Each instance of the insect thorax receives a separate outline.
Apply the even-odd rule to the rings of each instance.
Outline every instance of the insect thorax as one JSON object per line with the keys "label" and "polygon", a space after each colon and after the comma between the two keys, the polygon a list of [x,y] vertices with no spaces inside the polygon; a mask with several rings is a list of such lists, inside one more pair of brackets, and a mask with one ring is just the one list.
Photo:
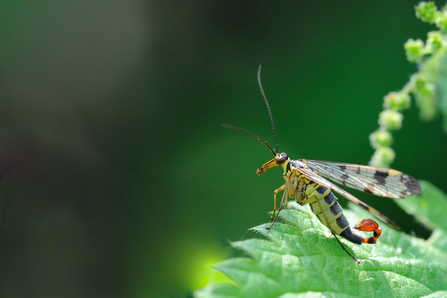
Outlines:
{"label": "insect thorax", "polygon": [[310,203],[314,203],[316,199],[320,199],[325,198],[326,192],[329,193],[331,191],[326,191],[322,194],[316,192],[320,187],[319,185],[312,181],[306,178],[302,175],[296,175],[296,172],[292,172],[290,176],[289,175],[288,193],[291,198],[295,197],[296,202],[301,205],[304,205]]}
{"label": "insect thorax", "polygon": [[284,172],[284,177],[287,186],[286,189],[290,198],[296,197],[295,198],[298,204],[303,205],[309,203],[308,196],[317,188],[315,183],[307,178],[296,170],[298,168],[303,168],[307,166],[300,160],[289,160],[283,164]]}

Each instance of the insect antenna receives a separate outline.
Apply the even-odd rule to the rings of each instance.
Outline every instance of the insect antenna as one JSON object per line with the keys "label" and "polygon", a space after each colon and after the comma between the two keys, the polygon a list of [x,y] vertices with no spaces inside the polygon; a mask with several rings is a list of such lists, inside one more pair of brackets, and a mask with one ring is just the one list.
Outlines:
{"label": "insect antenna", "polygon": [[265,141],[261,138],[255,134],[251,132],[241,128],[226,124],[222,124],[222,127],[239,131],[246,133],[253,136],[263,143],[273,154],[275,157],[276,155],[272,148],[268,145],[266,141]]}
{"label": "insect antenna", "polygon": [[261,71],[261,65],[260,63],[258,70],[258,75],[257,73],[259,88],[260,86],[261,93],[265,101],[265,103],[267,107],[271,122],[273,133],[275,141],[276,149],[276,153],[278,153],[278,145],[275,128],[273,119],[270,107],[265,94],[261,83],[261,79],[260,75]]}

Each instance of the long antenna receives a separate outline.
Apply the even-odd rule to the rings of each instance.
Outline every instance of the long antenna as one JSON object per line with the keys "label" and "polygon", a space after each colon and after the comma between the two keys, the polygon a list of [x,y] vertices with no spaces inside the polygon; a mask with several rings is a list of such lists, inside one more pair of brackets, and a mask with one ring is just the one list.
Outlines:
{"label": "long antenna", "polygon": [[[258,69],[258,73],[257,75],[258,79],[258,83],[260,87],[261,93],[265,101],[267,107],[271,122],[273,133],[275,141],[276,149],[276,153],[278,153],[278,145],[275,128],[273,119],[270,107],[264,92],[261,82],[260,74],[261,72],[261,64],[260,64]],[[268,146],[267,143],[266,145]]]}
{"label": "long antenna", "polygon": [[275,152],[272,149],[267,143],[266,141],[265,141],[261,138],[255,134],[251,132],[241,128],[226,124],[222,124],[222,128],[223,127],[230,129],[237,130],[248,134],[253,136],[263,143],[273,154],[275,156],[276,156]]}

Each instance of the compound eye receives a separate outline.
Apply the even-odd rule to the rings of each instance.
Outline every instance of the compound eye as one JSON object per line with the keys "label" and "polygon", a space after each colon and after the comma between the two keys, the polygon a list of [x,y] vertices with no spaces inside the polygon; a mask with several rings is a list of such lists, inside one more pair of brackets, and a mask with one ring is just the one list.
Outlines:
{"label": "compound eye", "polygon": [[288,155],[285,153],[281,153],[277,159],[277,163],[280,164],[284,163],[288,158]]}

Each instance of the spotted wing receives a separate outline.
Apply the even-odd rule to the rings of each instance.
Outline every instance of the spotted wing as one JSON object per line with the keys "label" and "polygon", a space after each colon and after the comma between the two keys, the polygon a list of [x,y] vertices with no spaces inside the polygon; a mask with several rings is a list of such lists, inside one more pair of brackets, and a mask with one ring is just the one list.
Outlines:
{"label": "spotted wing", "polygon": [[338,193],[346,198],[369,212],[381,220],[394,228],[399,229],[399,226],[386,216],[377,210],[371,207],[354,196],[324,178],[320,176],[309,168],[294,168],[308,179],[313,181],[325,187],[329,188]]}
{"label": "spotted wing", "polygon": [[420,194],[420,185],[416,179],[408,175],[398,171],[390,169],[379,168],[361,165],[311,160],[303,160],[312,171],[326,178],[345,186],[379,196],[397,199],[404,198],[408,196]]}

